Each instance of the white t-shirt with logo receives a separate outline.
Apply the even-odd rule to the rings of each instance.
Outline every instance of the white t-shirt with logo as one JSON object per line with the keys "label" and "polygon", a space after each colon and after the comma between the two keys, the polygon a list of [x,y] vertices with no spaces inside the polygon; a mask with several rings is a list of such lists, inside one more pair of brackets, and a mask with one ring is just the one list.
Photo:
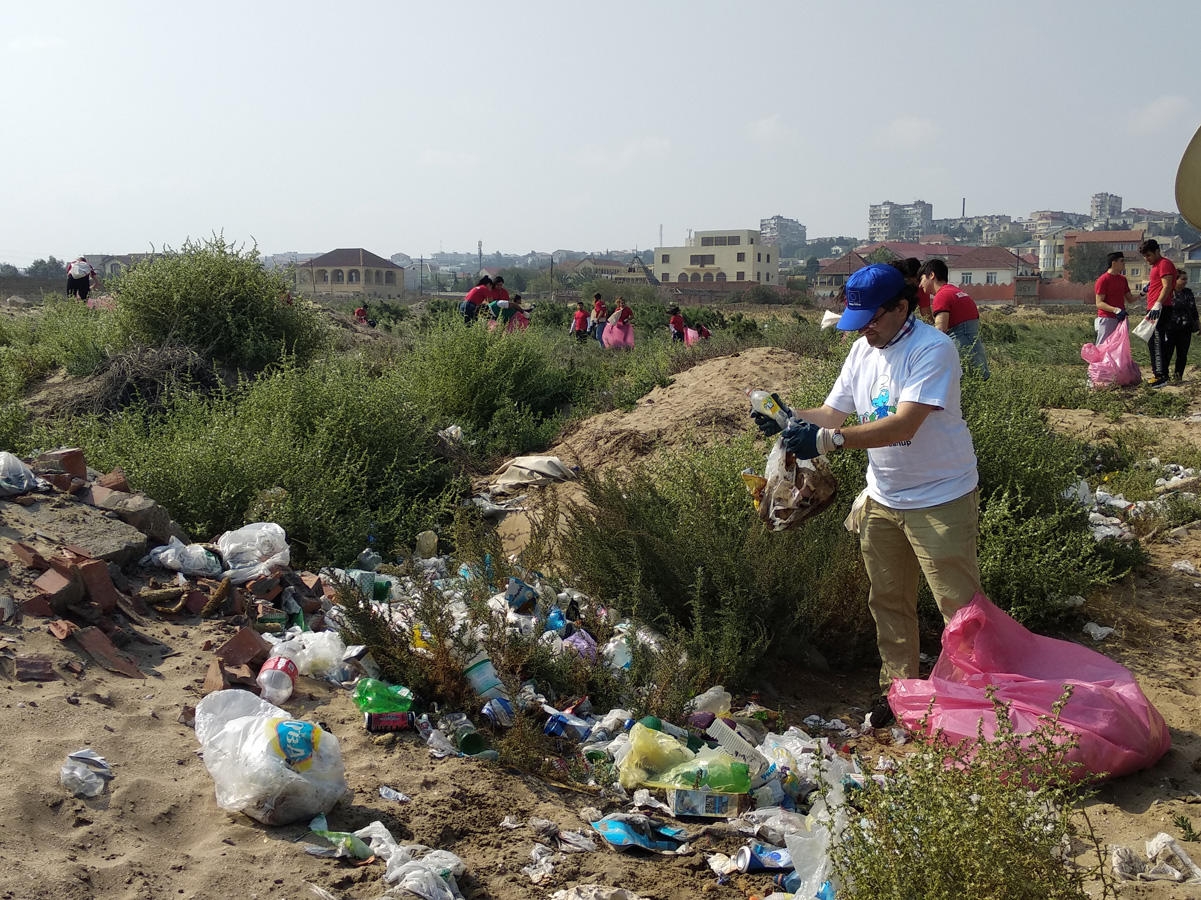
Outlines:
{"label": "white t-shirt with logo", "polygon": [[911,332],[887,348],[873,349],[862,336],[854,343],[825,404],[837,410],[853,413],[861,424],[895,414],[900,402],[915,402],[934,407],[911,440],[868,450],[867,490],[870,497],[887,507],[897,509],[918,509],[939,505],[966,495],[978,485],[976,457],[960,403],[961,364],[955,345],[945,334],[918,320]]}

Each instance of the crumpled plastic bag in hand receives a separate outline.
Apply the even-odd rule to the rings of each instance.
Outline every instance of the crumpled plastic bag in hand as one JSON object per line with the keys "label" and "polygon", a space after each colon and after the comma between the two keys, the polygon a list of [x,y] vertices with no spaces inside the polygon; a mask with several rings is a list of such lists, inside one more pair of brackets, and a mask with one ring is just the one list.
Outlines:
{"label": "crumpled plastic bag in hand", "polygon": [[227,574],[235,584],[241,584],[253,578],[268,574],[276,567],[287,567],[290,561],[290,553],[284,529],[276,523],[251,523],[236,530],[223,533],[217,540],[217,546],[229,570]]}
{"label": "crumpled plastic bag in hand", "polygon": [[9,452],[0,452],[0,497],[15,496],[35,490],[45,490],[50,486],[47,482],[37,477],[29,467],[15,455]]}
{"label": "crumpled plastic bag in hand", "polygon": [[799,460],[785,449],[778,438],[768,457],[763,478],[747,472],[742,475],[752,496],[760,518],[774,532],[793,528],[822,511],[832,502],[837,493],[837,483],[824,459]]}
{"label": "crumpled plastic bag in hand", "polygon": [[172,536],[167,544],[153,549],[149,553],[142,561],[143,565],[150,564],[180,572],[186,575],[215,577],[220,575],[223,570],[222,562],[213,554],[200,544],[185,545],[176,537]]}

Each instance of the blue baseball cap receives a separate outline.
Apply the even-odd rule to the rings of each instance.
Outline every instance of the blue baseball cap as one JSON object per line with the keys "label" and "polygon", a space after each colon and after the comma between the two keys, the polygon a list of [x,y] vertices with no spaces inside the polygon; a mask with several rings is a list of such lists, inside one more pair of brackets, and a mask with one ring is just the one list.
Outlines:
{"label": "blue baseball cap", "polygon": [[849,277],[845,285],[846,309],[837,323],[836,328],[843,331],[857,331],[868,324],[881,306],[901,295],[905,284],[904,276],[896,267],[886,264],[872,264],[858,270]]}

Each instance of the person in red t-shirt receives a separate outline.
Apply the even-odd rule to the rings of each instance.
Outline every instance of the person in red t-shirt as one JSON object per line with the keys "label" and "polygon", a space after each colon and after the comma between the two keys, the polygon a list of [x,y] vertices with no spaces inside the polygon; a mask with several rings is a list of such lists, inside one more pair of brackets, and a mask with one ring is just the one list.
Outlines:
{"label": "person in red t-shirt", "polygon": [[893,260],[890,264],[901,272],[907,282],[914,287],[918,298],[918,309],[922,319],[929,324],[933,324],[933,317],[931,309],[931,297],[920,286],[921,260],[911,257],[910,258]]}
{"label": "person in red t-shirt", "polygon": [[1161,254],[1158,242],[1153,239],[1147,239],[1140,244],[1139,251],[1150,267],[1147,300],[1148,317],[1156,321],[1156,328],[1148,342],[1154,379],[1149,383],[1149,387],[1161,387],[1168,382],[1168,359],[1167,348],[1169,327],[1172,316],[1160,314],[1165,310],[1170,310],[1175,289],[1177,270],[1173,263]]}
{"label": "person in red t-shirt", "polygon": [[1097,313],[1095,321],[1096,344],[1099,345],[1114,332],[1127,316],[1126,304],[1135,302],[1124,274],[1124,254],[1118,250],[1107,255],[1108,269],[1096,280],[1094,290]]}
{"label": "person in red t-shirt", "polygon": [[488,276],[482,276],[476,285],[467,292],[464,299],[459,306],[459,310],[463,317],[465,324],[471,324],[476,321],[481,306],[492,299],[493,280]]}
{"label": "person in red t-shirt", "polygon": [[974,301],[962,288],[948,284],[949,272],[945,262],[940,259],[930,259],[920,269],[919,291],[932,296],[931,305],[935,327],[948,335],[957,346],[961,355],[985,380],[990,376],[984,345],[979,336],[979,311]]}
{"label": "person in red t-shirt", "polygon": [[685,321],[678,306],[673,306],[668,311],[670,317],[668,326],[671,333],[673,342],[684,342],[685,338]]}
{"label": "person in red t-shirt", "polygon": [[578,343],[584,343],[588,336],[588,315],[581,300],[576,306],[569,332],[575,336]]}
{"label": "person in red t-shirt", "polygon": [[604,302],[601,294],[598,292],[593,296],[594,302],[590,320],[593,334],[598,343],[603,347],[603,335],[609,313],[608,307]]}
{"label": "person in red t-shirt", "polygon": [[510,296],[507,290],[504,286],[504,279],[499,275],[492,280],[491,300],[497,300],[510,301]]}

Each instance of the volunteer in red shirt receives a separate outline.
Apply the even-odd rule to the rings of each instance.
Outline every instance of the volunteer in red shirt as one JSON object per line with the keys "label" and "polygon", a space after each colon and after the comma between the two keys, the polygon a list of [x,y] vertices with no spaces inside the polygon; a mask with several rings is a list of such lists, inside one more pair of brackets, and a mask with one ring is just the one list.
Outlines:
{"label": "volunteer in red shirt", "polygon": [[603,341],[603,335],[609,313],[608,307],[604,302],[601,294],[598,292],[594,294],[594,302],[591,317],[591,325],[594,336],[598,343],[604,346]]}
{"label": "volunteer in red shirt", "polygon": [[1108,269],[1096,281],[1094,290],[1097,313],[1095,321],[1096,344],[1099,345],[1115,331],[1120,323],[1127,318],[1126,302],[1134,303],[1134,298],[1130,291],[1128,282],[1123,273],[1125,268],[1123,252],[1115,251],[1107,255]]}
{"label": "volunteer in red shirt", "polygon": [[1166,309],[1170,313],[1177,274],[1175,265],[1161,254],[1158,242],[1152,238],[1140,243],[1139,251],[1150,267],[1147,301],[1148,317],[1156,321],[1156,328],[1148,342],[1154,378],[1148,385],[1154,388],[1163,386],[1168,380],[1168,358],[1166,345],[1169,339],[1168,331],[1172,316],[1162,314]]}
{"label": "volunteer in red shirt", "polygon": [[930,259],[920,269],[919,291],[930,295],[935,327],[949,336],[959,349],[961,358],[983,378],[987,379],[990,375],[984,346],[979,336],[979,312],[974,300],[961,288],[948,283],[949,273],[945,262],[940,259]]}
{"label": "volunteer in red shirt", "polygon": [[911,257],[903,259],[894,260],[890,264],[901,272],[906,282],[912,285],[917,293],[918,301],[918,308],[921,318],[929,324],[933,324],[933,317],[931,309],[931,298],[920,285],[921,260]]}
{"label": "volunteer in red shirt", "polygon": [[668,325],[671,332],[673,342],[684,342],[685,338],[685,321],[681,314],[678,306],[672,306],[668,311],[670,316]]}
{"label": "volunteer in red shirt", "polygon": [[464,299],[459,306],[459,310],[466,324],[471,324],[476,320],[480,306],[492,300],[493,280],[488,276],[482,276],[476,285],[467,292]]}
{"label": "volunteer in red shirt", "polygon": [[492,282],[491,299],[497,300],[510,301],[510,296],[507,290],[504,286],[504,278],[498,275]]}
{"label": "volunteer in red shirt", "polygon": [[588,321],[589,317],[581,300],[574,311],[571,325],[568,332],[575,335],[577,343],[584,343],[588,336]]}

